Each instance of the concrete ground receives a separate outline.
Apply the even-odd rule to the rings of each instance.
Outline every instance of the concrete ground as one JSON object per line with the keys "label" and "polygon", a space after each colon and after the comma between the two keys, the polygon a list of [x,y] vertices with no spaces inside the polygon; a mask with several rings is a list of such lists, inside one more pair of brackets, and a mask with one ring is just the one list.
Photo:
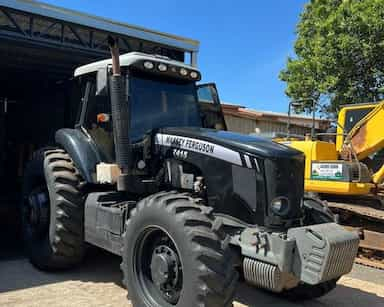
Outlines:
{"label": "concrete ground", "polygon": [[[0,232],[0,307],[20,307],[24,306],[43,307],[47,306],[78,307],[109,306],[113,307],[122,306],[130,306],[126,298],[126,291],[121,284],[121,273],[119,269],[120,258],[98,250],[94,250],[88,255],[84,264],[78,268],[66,272],[52,273],[40,272],[33,268],[22,254],[20,247],[16,244],[9,243],[10,240],[1,241],[1,236],[10,238],[5,232]],[[238,289],[235,300],[235,306],[253,306],[264,307],[271,306],[278,307],[282,306],[289,307],[326,307],[357,306],[374,307],[384,306],[384,272],[373,269],[355,265],[352,273],[340,280],[339,285],[333,292],[319,299],[302,303],[289,302],[280,298],[276,295],[241,284]]]}

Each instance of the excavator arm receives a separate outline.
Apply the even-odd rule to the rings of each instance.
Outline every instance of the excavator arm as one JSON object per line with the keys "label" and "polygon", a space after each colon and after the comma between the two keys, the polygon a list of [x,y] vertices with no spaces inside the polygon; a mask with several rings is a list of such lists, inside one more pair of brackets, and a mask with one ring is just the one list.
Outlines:
{"label": "excavator arm", "polygon": [[[345,139],[345,144],[351,145],[354,153],[360,161],[379,151],[384,148],[384,101],[380,103],[370,112],[357,123],[349,132]],[[372,181],[377,184],[381,184],[384,180],[384,165],[382,165],[380,169],[372,176]]]}

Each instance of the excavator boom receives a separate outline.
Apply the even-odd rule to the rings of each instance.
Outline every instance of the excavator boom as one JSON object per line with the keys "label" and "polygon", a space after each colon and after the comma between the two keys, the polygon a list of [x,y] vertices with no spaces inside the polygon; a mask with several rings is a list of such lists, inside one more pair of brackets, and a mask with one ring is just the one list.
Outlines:
{"label": "excavator boom", "polygon": [[[370,112],[357,123],[349,132],[345,139],[345,144],[350,144],[357,157],[360,161],[379,151],[384,148],[384,102],[381,102]],[[372,176],[373,183],[378,184],[382,183],[384,179],[384,165],[382,165],[380,169]]]}
{"label": "excavator boom", "polygon": [[370,112],[363,118],[351,129],[346,138],[346,143],[351,142],[355,152],[359,160],[361,160],[376,152],[384,147],[384,131],[383,127],[384,119],[384,102],[381,102]]}

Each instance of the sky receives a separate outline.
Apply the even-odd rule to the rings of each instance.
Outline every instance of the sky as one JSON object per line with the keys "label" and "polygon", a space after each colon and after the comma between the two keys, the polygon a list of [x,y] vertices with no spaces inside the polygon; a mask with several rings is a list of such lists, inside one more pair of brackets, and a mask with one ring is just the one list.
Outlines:
{"label": "sky", "polygon": [[293,48],[295,37],[295,28],[304,5],[309,0],[195,0],[191,1],[169,0],[39,0],[44,2],[152,29],[194,39],[200,41],[200,50],[198,58],[198,66],[202,73],[204,82],[216,82],[219,92],[221,101],[240,105],[259,110],[282,112],[287,112],[288,98],[284,93],[285,83],[280,81],[278,77],[280,70],[284,68],[288,56],[294,56]]}

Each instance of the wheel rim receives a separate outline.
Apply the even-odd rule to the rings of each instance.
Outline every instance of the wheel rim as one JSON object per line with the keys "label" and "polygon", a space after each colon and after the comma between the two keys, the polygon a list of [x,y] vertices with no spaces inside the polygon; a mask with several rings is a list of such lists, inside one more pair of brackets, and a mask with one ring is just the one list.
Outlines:
{"label": "wheel rim", "polygon": [[183,285],[183,273],[181,260],[176,246],[173,240],[168,233],[159,227],[155,226],[151,226],[143,231],[138,240],[134,252],[134,272],[137,283],[139,286],[142,297],[152,305],[158,306],[175,305],[178,303]]}
{"label": "wheel rim", "polygon": [[48,231],[49,223],[49,197],[48,190],[44,187],[38,187],[31,192],[24,200],[23,213],[23,218],[26,229],[31,236],[40,236],[44,234]]}

